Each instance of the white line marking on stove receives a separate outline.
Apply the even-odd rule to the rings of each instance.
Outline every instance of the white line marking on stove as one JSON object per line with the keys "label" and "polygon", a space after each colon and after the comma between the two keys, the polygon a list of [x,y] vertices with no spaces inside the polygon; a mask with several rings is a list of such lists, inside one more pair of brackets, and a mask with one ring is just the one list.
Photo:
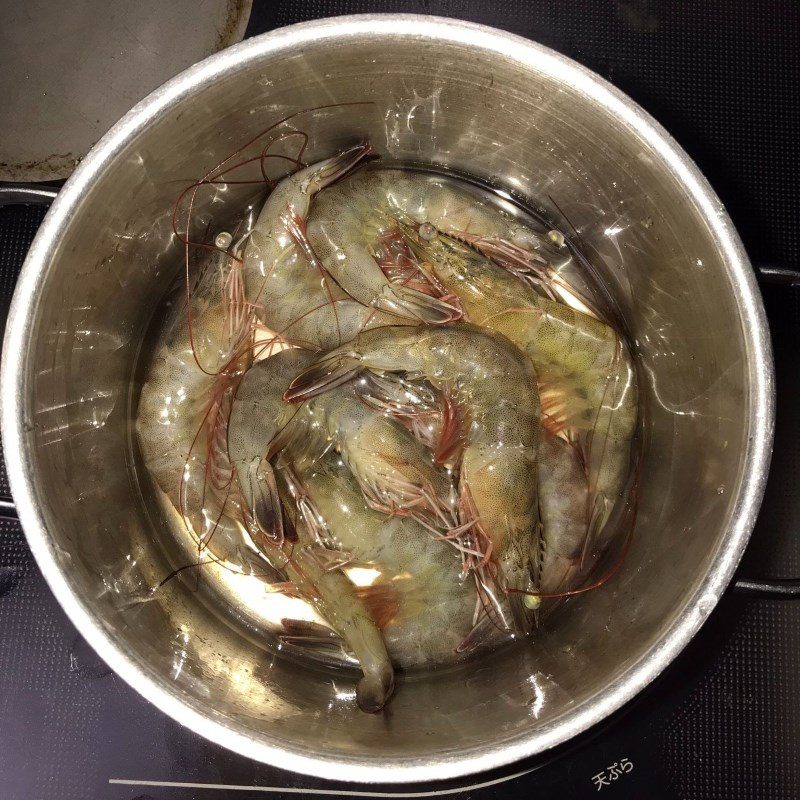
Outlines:
{"label": "white line marking on stove", "polygon": [[482,789],[510,781],[533,772],[535,769],[528,769],[508,776],[455,788],[418,792],[377,792],[353,790],[268,786],[179,782],[109,778],[108,783],[116,785],[143,786],[166,788],[179,788],[257,792],[273,794],[297,794],[357,797],[416,798],[445,796]]}

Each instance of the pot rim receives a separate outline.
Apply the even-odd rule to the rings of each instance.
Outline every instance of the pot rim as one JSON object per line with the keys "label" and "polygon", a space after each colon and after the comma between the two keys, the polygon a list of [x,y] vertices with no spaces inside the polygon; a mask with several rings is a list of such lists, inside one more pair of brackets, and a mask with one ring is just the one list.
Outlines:
{"label": "pot rim", "polygon": [[[340,781],[399,783],[455,778],[503,766],[559,745],[604,719],[640,692],[677,656],[707,618],[732,577],[754,525],[766,483],[774,428],[774,376],[768,326],[754,275],[743,246],[721,202],[694,163],[658,122],[618,89],[575,61],[535,42],[482,25],[431,16],[370,14],[331,18],[294,25],[252,38],[199,62],[151,93],[128,113],[93,147],[58,195],[37,234],[21,272],[10,309],[3,348],[0,396],[4,449],[10,483],[24,532],[45,579],[79,632],[119,676],[173,719],[220,745],[248,757],[289,770]],[[465,45],[515,60],[522,68],[539,70],[573,87],[592,102],[601,105],[651,145],[697,205],[728,268],[746,339],[751,406],[741,481],[726,538],[719,544],[712,567],[683,605],[664,635],[614,682],[563,717],[513,740],[433,758],[383,760],[315,755],[283,745],[276,736],[269,743],[229,727],[222,716],[204,712],[183,699],[176,687],[161,683],[117,643],[90,612],[63,574],[36,497],[24,414],[28,340],[35,318],[40,287],[45,283],[57,242],[89,186],[131,139],[178,104],[187,101],[206,84],[267,57],[300,50],[304,45],[327,40],[338,42],[364,33],[377,38],[404,35]]]}

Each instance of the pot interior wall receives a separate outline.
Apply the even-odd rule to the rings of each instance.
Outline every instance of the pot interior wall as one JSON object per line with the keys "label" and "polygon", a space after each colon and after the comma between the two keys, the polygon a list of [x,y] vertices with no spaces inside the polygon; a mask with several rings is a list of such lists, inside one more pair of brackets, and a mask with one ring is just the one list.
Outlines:
{"label": "pot interior wall", "polygon": [[[511,743],[580,709],[611,681],[619,680],[659,639],[716,556],[739,487],[750,400],[746,384],[746,344],[728,274],[699,210],[653,151],[619,120],[572,88],[496,52],[404,36],[379,35],[308,44],[294,53],[263,57],[195,92],[148,124],[96,179],[62,232],[42,293],[29,358],[26,406],[37,486],[59,557],[76,591],[131,659],[194,707],[255,738],[309,755],[358,761],[406,763]],[[129,428],[134,362],[154,307],[181,268],[179,249],[171,235],[170,212],[178,192],[272,122],[302,108],[357,101],[367,104],[307,113],[290,123],[309,134],[308,162],[366,138],[387,158],[443,165],[475,175],[531,199],[556,202],[587,243],[598,251],[632,329],[643,367],[647,445],[641,473],[640,507],[628,561],[617,578],[569,605],[529,641],[463,668],[410,677],[401,684],[387,717],[361,714],[352,701],[353,676],[289,662],[252,638],[244,627],[204,606],[189,582],[174,581],[152,597],[147,590],[171,570],[155,514],[146,513],[131,467]],[[256,195],[251,186],[198,196],[198,219],[217,224],[220,212]]]}

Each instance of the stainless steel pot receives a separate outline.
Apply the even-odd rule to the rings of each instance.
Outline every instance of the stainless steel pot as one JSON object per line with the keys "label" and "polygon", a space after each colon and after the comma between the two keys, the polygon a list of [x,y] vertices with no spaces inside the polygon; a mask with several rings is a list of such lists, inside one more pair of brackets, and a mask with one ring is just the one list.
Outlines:
{"label": "stainless steel pot", "polygon": [[[16,291],[5,341],[2,372],[2,430],[12,488],[29,542],[47,581],[82,634],[117,673],[172,717],[223,746],[281,767],[336,779],[392,782],[438,779],[493,768],[555,746],[601,720],[647,685],[694,635],[728,583],[750,534],[765,483],[773,428],[773,371],[764,313],[746,255],[721,203],[687,156],[655,121],[602,79],[545,47],[487,28],[442,19],[408,16],[363,16],[299,25],[250,40],[194,66],[141,102],[97,144],[62,190],[33,243]],[[450,166],[532,198],[552,197],[608,266],[606,276],[626,310],[641,355],[647,400],[647,439],[638,520],[628,561],[618,578],[568,606],[553,629],[474,664],[404,679],[386,716],[363,715],[352,703],[353,674],[290,662],[248,634],[247,627],[206,607],[188,584],[175,583],[146,602],[144,591],[170,569],[158,527],[132,473],[129,434],[134,361],[154,304],[180,267],[167,216],[182,180],[199,176],[272,120],[303,107],[357,100],[372,101],[347,113],[319,112],[297,121],[310,134],[310,160],[367,137],[388,157]]]}

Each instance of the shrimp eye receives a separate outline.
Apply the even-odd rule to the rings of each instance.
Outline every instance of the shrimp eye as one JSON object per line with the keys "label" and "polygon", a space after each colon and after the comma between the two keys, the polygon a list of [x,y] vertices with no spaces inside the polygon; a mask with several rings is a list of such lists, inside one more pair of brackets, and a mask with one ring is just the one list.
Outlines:
{"label": "shrimp eye", "polygon": [[227,250],[230,246],[232,242],[232,235],[226,231],[222,231],[216,236],[215,241],[215,246],[222,250]]}
{"label": "shrimp eye", "polygon": [[425,241],[433,241],[437,236],[437,230],[430,222],[420,224],[418,232],[420,237]]}

